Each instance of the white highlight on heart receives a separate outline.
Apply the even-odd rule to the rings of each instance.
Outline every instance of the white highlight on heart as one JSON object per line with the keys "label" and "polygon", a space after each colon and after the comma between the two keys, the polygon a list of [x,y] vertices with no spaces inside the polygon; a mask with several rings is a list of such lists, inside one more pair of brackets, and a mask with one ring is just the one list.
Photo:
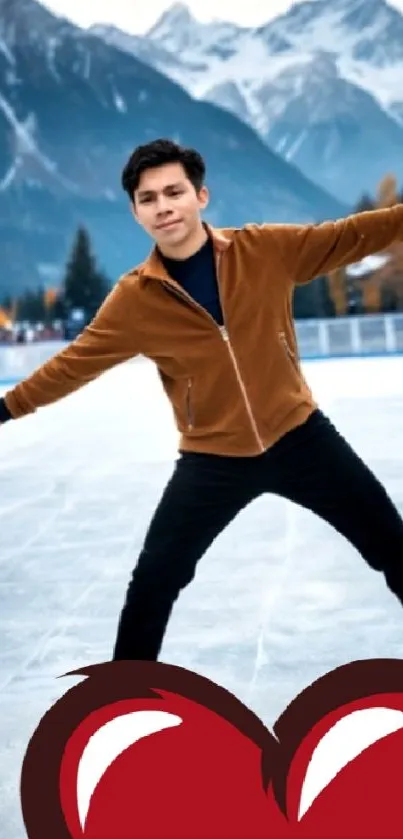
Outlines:
{"label": "white highlight on heart", "polygon": [[[96,731],[89,740],[84,750],[79,763],[77,778],[77,800],[80,823],[82,830],[84,829],[92,796],[97,785],[108,768],[122,752],[141,739],[168,728],[180,725],[183,721],[180,717],[166,712],[149,710],[133,712],[119,716],[108,722]],[[135,789],[135,777],[132,783]]]}
{"label": "white highlight on heart", "polygon": [[298,821],[304,816],[314,801],[344,767],[358,756],[367,748],[383,738],[403,728],[403,711],[384,707],[376,707],[355,711],[341,719],[325,734],[316,747],[309,763],[302,788],[298,816]]}

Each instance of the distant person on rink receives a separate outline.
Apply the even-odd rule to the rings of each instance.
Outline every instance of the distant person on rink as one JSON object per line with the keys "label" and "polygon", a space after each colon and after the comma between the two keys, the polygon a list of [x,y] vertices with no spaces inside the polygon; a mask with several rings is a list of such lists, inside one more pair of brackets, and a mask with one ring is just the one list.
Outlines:
{"label": "distant person on rink", "polygon": [[147,259],[120,278],[92,321],[75,340],[11,390],[0,403],[0,423],[23,417],[76,391],[107,370],[140,354],[155,362],[180,434],[178,458],[151,522],[129,584],[118,627],[113,659],[158,659],[172,610],[180,593],[193,579],[199,559],[240,511],[265,492],[275,494],[308,509],[328,523],[351,543],[371,568],[382,573],[388,587],[403,605],[403,520],[382,485],[318,408],[301,370],[292,315],[292,298],[295,287],[341,266],[356,262],[403,239],[403,205],[355,214],[343,219],[317,224],[247,224],[240,228],[217,229],[201,220],[209,200],[204,161],[198,152],[161,139],[135,149],[121,175],[134,217],[155,243]]}

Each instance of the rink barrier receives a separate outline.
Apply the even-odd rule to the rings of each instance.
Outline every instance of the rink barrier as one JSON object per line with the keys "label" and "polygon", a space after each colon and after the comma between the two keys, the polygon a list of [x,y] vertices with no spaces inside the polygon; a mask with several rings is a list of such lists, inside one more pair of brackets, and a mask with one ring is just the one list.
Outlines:
{"label": "rink barrier", "polygon": [[[304,320],[296,321],[296,331],[300,356],[303,361],[328,361],[332,359],[375,358],[403,356],[403,313],[314,320]],[[0,346],[0,386],[12,385],[28,376],[43,363],[66,346],[69,342],[53,341],[26,345]]]}
{"label": "rink barrier", "polygon": [[[344,354],[326,356],[322,355],[318,356],[310,355],[311,356],[302,357],[302,361],[307,363],[314,362],[325,362],[341,360],[366,359],[378,359],[403,357],[403,351],[398,352],[388,353],[370,352],[366,353],[342,355]],[[0,388],[9,387],[13,387],[23,380],[26,376],[21,376],[18,378],[0,378]]]}

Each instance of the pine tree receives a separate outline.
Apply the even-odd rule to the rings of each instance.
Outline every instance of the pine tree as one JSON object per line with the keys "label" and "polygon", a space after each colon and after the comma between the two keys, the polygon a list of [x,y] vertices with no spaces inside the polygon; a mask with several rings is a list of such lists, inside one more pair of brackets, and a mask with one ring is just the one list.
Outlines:
{"label": "pine tree", "polygon": [[36,290],[28,290],[19,297],[17,303],[17,319],[21,321],[27,321],[32,324],[37,322],[44,323],[47,319],[47,313],[45,303],[44,288],[40,288]]}
{"label": "pine tree", "polygon": [[335,316],[335,307],[329,291],[327,278],[322,276],[317,278],[308,284],[300,286],[296,286],[293,298],[293,314],[296,319],[326,318]]}
{"label": "pine tree", "polygon": [[8,295],[2,299],[1,304],[1,308],[8,312],[11,312],[13,304],[12,298]]}
{"label": "pine tree", "polygon": [[354,210],[357,213],[374,210],[376,207],[375,201],[371,198],[369,194],[364,193],[358,202]]}
{"label": "pine tree", "polygon": [[105,277],[97,268],[95,259],[92,252],[89,234],[84,227],[80,227],[77,232],[67,266],[63,284],[63,295],[64,307],[69,311],[74,308],[83,309],[87,323],[93,317],[108,293],[109,285]]}

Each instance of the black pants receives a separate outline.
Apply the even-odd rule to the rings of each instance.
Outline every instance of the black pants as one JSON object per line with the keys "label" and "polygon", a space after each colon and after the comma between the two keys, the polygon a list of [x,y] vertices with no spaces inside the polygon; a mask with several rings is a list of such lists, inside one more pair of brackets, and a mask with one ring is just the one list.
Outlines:
{"label": "black pants", "polygon": [[215,539],[243,508],[264,493],[276,494],[312,511],[330,524],[353,545],[372,569],[383,572],[387,585],[403,605],[403,521],[383,487],[321,411],[315,411],[306,423],[286,435],[264,454],[251,458],[232,458],[194,453],[181,453],[172,476],[166,487],[151,523],[127,592],[126,602],[121,613],[113,660],[124,659],[157,660],[174,603],[181,591],[194,577],[197,564]]}

